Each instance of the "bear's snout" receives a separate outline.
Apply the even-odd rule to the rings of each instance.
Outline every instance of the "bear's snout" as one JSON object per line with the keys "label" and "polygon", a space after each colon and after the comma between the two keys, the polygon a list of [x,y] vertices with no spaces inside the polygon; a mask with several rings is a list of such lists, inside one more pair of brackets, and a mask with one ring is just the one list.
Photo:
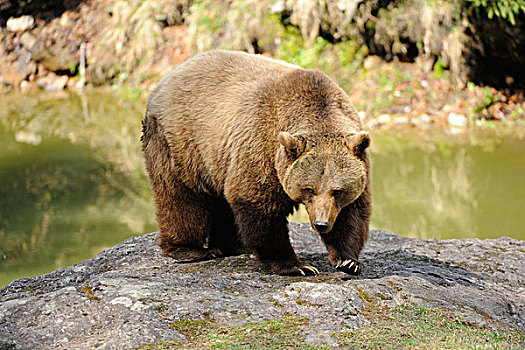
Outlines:
{"label": "bear's snout", "polygon": [[314,227],[316,231],[317,231],[320,233],[324,233],[330,230],[330,225],[328,222],[324,221],[315,221],[313,224]]}
{"label": "bear's snout", "polygon": [[339,209],[335,200],[332,196],[327,193],[321,193],[321,194],[311,197],[309,201],[305,203],[305,205],[310,221],[311,227],[320,234],[326,234],[331,231],[339,210]]}

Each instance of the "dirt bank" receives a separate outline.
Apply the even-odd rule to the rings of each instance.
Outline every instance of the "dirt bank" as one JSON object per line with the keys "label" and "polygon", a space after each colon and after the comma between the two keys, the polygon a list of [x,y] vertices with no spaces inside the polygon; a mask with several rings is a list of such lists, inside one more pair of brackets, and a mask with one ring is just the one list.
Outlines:
{"label": "dirt bank", "polygon": [[430,123],[447,124],[459,129],[489,124],[517,126],[525,124],[525,102],[520,88],[524,54],[520,52],[524,22],[522,13],[516,16],[514,26],[499,17],[489,20],[482,11],[463,11],[466,17],[459,17],[451,1],[439,1],[440,7],[426,2],[402,1],[358,1],[336,6],[332,3],[285,1],[201,1],[180,0],[112,1],[61,1],[47,0],[39,2],[3,1],[0,13],[0,80],[4,89],[21,89],[27,92],[34,88],[52,90],[90,86],[123,86],[147,93],[161,76],[194,53],[215,48],[233,49],[261,53],[314,69],[320,69],[335,78],[350,95],[370,128],[386,126],[421,126]]}

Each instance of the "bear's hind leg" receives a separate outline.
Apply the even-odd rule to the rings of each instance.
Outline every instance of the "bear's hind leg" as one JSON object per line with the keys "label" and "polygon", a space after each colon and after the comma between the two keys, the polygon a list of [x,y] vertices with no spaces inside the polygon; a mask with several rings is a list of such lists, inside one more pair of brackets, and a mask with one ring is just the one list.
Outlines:
{"label": "bear's hind leg", "polygon": [[163,198],[166,196],[156,196],[157,204],[157,220],[160,232],[160,239],[159,244],[164,254],[180,262],[189,262],[212,259],[223,255],[219,249],[205,247],[212,225],[212,217],[209,210],[210,201],[206,199],[207,195],[199,195],[189,189],[183,184],[174,185],[174,195],[170,198]]}
{"label": "bear's hind leg", "polygon": [[222,254],[217,249],[205,249],[205,243],[209,236],[212,220],[209,210],[209,196],[193,191],[189,188],[176,177],[177,170],[173,165],[180,163],[171,157],[169,145],[155,117],[147,114],[143,121],[142,147],[156,206],[156,214],[160,235],[159,244],[164,254],[182,262],[187,262],[210,259]]}
{"label": "bear's hind leg", "polygon": [[213,218],[213,223],[209,240],[209,247],[218,249],[226,256],[241,255],[239,254],[249,253],[249,250],[245,248],[240,238],[232,209],[224,198],[216,198],[214,202],[212,210]]}

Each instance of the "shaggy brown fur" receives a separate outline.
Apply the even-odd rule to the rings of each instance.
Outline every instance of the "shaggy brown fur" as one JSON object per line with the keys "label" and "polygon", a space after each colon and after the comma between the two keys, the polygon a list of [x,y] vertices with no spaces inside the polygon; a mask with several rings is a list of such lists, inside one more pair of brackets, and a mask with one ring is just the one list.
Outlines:
{"label": "shaggy brown fur", "polygon": [[179,66],[162,79],[148,99],[146,115],[143,122],[143,150],[156,204],[161,248],[165,254],[180,261],[193,261],[252,251],[272,272],[287,275],[318,274],[317,269],[300,261],[294,252],[288,237],[287,217],[300,202],[305,204],[312,225],[319,233],[329,253],[329,263],[340,270],[352,274],[360,274],[361,268],[358,258],[368,235],[371,202],[367,148],[370,141],[345,93],[324,74],[259,56],[237,52],[213,51],[195,56]]}

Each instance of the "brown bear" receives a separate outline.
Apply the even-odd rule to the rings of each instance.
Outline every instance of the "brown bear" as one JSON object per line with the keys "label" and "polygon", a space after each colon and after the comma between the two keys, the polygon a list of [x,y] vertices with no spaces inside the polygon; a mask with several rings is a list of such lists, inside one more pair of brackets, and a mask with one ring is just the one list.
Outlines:
{"label": "brown bear", "polygon": [[362,270],[358,257],[368,236],[371,205],[368,147],[370,140],[346,94],[325,74],[258,55],[217,50],[197,55],[183,63],[165,76],[150,94],[143,124],[143,150],[156,205],[156,215],[160,233],[160,246],[164,254],[181,262],[187,262],[251,252],[272,272],[285,275],[317,275],[317,268],[299,261],[289,241],[287,217],[301,202],[305,205],[312,226],[320,235],[329,253],[328,262],[337,269],[350,274],[359,274]]}

